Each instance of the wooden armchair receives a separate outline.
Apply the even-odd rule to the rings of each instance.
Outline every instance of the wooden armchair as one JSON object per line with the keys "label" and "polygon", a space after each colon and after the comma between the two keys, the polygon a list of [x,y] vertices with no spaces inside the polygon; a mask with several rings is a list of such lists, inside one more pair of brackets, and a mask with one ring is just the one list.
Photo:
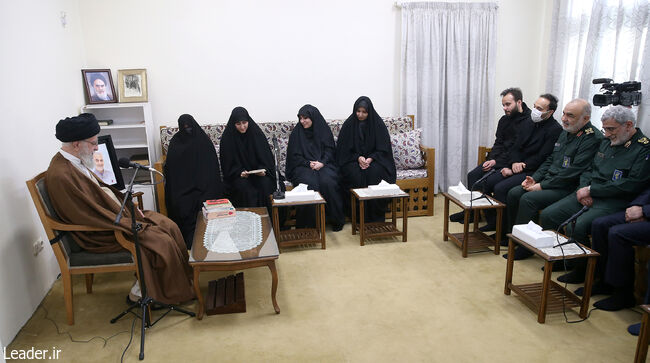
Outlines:
{"label": "wooden armchair", "polygon": [[82,250],[67,231],[112,231],[110,230],[81,225],[66,224],[59,221],[58,216],[51,203],[45,184],[45,171],[30,180],[26,181],[27,186],[49,240],[61,237],[58,241],[50,243],[55,255],[61,271],[61,277],[63,281],[64,297],[67,313],[68,325],[74,325],[72,275],[85,274],[87,293],[92,293],[92,287],[94,273],[99,273],[125,271],[133,271],[137,272],[135,254],[135,246],[119,231],[114,231],[117,242],[127,251],[101,254],[92,253]]}
{"label": "wooden armchair", "polygon": [[490,147],[480,146],[478,148],[478,161],[477,165],[480,165],[487,161],[487,157],[491,151],[492,150]]}

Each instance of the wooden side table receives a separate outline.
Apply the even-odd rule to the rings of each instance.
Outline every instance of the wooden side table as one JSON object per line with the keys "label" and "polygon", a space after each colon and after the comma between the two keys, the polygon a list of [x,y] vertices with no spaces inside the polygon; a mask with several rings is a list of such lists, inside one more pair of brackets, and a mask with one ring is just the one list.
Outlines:
{"label": "wooden side table", "polygon": [[[584,319],[587,315],[592,286],[595,267],[599,253],[585,246],[581,245],[588,254],[581,254],[561,256],[549,256],[541,250],[528,244],[511,234],[508,234],[509,239],[507,264],[504,294],[509,295],[511,291],[516,292],[530,308],[538,313],[538,322],[543,324],[547,313],[563,312],[564,307],[580,307],[579,316]],[[518,244],[545,260],[543,281],[539,283],[516,285],[512,284],[515,244]],[[551,275],[553,268],[553,263],[558,261],[562,262],[563,258],[567,260],[571,259],[588,258],[582,299],[551,279]]]}
{"label": "wooden side table", "polygon": [[[501,230],[503,214],[506,205],[491,197],[485,196],[494,204],[486,205],[478,205],[470,207],[447,193],[443,191],[444,200],[444,217],[443,240],[448,242],[449,238],[462,250],[462,257],[466,258],[469,250],[473,250],[493,246],[495,256],[500,253]],[[489,209],[495,209],[497,214],[496,219],[496,238],[492,239],[485,233],[479,230],[478,226],[479,218],[479,211]],[[459,206],[464,211],[464,216],[463,233],[449,233],[449,203],[450,201]],[[469,232],[469,214],[472,210],[474,213],[473,232]]]}
{"label": "wooden side table", "polygon": [[640,305],[641,309],[643,310],[642,321],[638,338],[634,363],[641,363],[646,362],[646,360],[648,349],[648,344],[650,333],[650,305]]}
{"label": "wooden side table", "polygon": [[[409,194],[401,190],[397,193],[387,194],[380,194],[367,188],[360,188],[356,189],[351,189],[351,199],[352,233],[354,236],[358,229],[360,236],[360,245],[364,246],[367,239],[375,237],[397,236],[401,235],[403,243],[407,241],[408,198]],[[392,206],[391,211],[391,222],[381,222],[365,223],[365,201],[373,199],[391,199]],[[398,199],[400,199],[403,222],[402,227],[402,231],[398,231],[396,221],[397,217],[396,204]],[[359,205],[359,225],[357,225],[356,214],[356,204],[358,199]]]}
{"label": "wooden side table", "polygon": [[[274,200],[271,195],[273,228],[277,242],[279,247],[285,247],[312,243],[321,244],[321,249],[326,249],[325,224],[325,207],[326,201],[317,191],[317,199],[299,201],[290,199]],[[300,206],[307,206],[310,205],[316,205],[316,228],[298,228],[286,230],[280,230],[278,209],[281,207]]]}

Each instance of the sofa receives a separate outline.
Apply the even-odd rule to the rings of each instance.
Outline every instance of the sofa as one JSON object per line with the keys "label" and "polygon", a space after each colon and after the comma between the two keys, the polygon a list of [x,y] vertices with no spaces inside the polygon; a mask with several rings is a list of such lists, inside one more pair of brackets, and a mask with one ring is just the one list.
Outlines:
{"label": "sofa", "polygon": [[[421,146],[421,130],[414,128],[414,116],[404,117],[384,117],[383,119],[390,133],[397,173],[397,183],[410,197],[408,203],[408,216],[433,215],[434,203],[435,159],[435,149]],[[286,151],[290,134],[297,121],[287,121],[283,122],[257,122],[271,144],[273,136],[277,137],[280,153],[278,160],[279,170],[284,174],[286,163]],[[162,172],[166,153],[172,137],[178,131],[178,127],[160,126],[160,133],[161,147],[163,156],[154,164],[154,168]],[[220,137],[225,128],[225,124],[212,124],[201,126],[213,142],[218,154]],[[160,182],[156,187],[159,212],[167,216],[164,191],[164,185]],[[345,120],[326,120],[336,140]],[[293,187],[287,182],[287,190]],[[402,211],[398,209],[397,214],[401,215]]]}

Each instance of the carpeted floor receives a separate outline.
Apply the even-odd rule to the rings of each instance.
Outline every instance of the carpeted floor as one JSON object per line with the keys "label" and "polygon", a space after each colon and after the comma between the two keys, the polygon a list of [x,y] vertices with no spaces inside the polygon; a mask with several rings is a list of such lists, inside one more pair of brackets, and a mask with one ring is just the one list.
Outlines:
{"label": "carpeted floor", "polygon": [[[488,362],[627,362],[633,360],[637,339],[626,332],[626,326],[641,319],[637,309],[618,312],[593,311],[589,320],[569,325],[562,314],[548,315],[545,325],[537,323],[536,316],[515,294],[504,296],[505,260],[491,252],[473,253],[463,260],[459,247],[442,240],[442,198],[439,194],[434,217],[409,218],[408,243],[395,238],[372,241],[361,247],[357,236],[351,236],[349,223],[340,233],[327,232],[327,247],[296,248],[284,251],[277,262],[279,276],[278,301],[282,313],[275,315],[270,296],[271,277],[267,268],[245,270],[247,313],[207,316],[201,321],[172,312],[146,332],[145,360],[151,362],[230,362],[273,361],[373,362],[380,361]],[[75,326],[67,326],[60,280],[56,282],[38,309],[7,349],[61,349],[60,360],[67,362],[118,362],[129,340],[133,317],[129,315],[113,325],[108,321],[126,307],[124,300],[134,277],[128,273],[96,275],[93,294],[86,294],[82,276],[74,280]],[[541,282],[541,259],[532,258],[514,264],[514,283]],[[125,354],[124,361],[136,362],[139,350],[139,319],[133,341]],[[207,281],[227,275],[223,273],[206,273],[200,276],[203,291],[207,290]],[[567,312],[569,320],[579,320],[576,310]],[[450,223],[455,232],[463,229],[459,223]],[[195,303],[185,306],[193,310]]]}

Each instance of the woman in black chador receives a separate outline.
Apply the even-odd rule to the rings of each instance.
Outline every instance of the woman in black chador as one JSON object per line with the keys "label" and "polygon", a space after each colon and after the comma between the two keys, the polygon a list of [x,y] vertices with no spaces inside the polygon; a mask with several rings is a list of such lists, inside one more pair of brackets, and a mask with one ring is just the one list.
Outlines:
{"label": "woman in black chador", "polygon": [[223,189],[218,158],[213,143],[191,115],[183,114],[178,118],[179,130],[171,139],[164,167],[166,205],[169,217],[178,225],[182,233],[188,249],[191,248],[197,215],[201,208],[203,200],[222,198]]}
{"label": "woman in black chador", "polygon": [[[276,188],[276,175],[274,158],[265,135],[243,107],[235,107],[232,112],[220,141],[220,156],[224,180],[232,202],[235,207],[259,207],[266,206],[271,213],[269,196]],[[263,170],[255,173],[248,173],[259,169]]]}
{"label": "woman in black chador", "polygon": [[[354,104],[353,112],[344,123],[340,132],[337,145],[337,162],[341,171],[343,189],[347,191],[351,188],[361,188],[377,184],[383,180],[390,183],[396,183],[396,172],[389,133],[382,119],[375,110],[370,99],[363,95]],[[365,219],[370,222],[384,221],[384,217],[387,203],[387,199],[378,199],[367,202],[366,214]]]}
{"label": "woman in black chador", "polygon": [[[315,190],[320,192],[327,202],[325,206],[327,217],[331,224],[334,231],[340,231],[344,223],[343,201],[338,181],[338,168],[336,164],[336,150],[332,133],[325,120],[318,109],[311,105],[305,105],[298,112],[299,121],[290,135],[287,151],[287,161],[286,174],[289,180],[295,186],[301,183],[307,184],[310,190]],[[298,228],[315,226],[315,211],[313,207],[299,207],[296,216],[296,224]]]}

